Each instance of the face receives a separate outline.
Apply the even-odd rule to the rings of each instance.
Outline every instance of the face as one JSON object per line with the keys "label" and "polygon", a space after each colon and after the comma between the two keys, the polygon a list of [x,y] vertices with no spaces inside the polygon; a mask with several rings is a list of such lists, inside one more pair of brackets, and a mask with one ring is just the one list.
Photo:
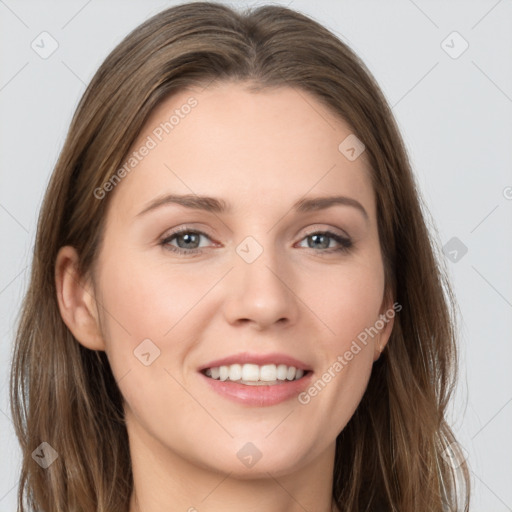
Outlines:
{"label": "face", "polygon": [[[335,439],[354,413],[367,386],[373,364],[386,340],[392,321],[377,335],[362,335],[375,325],[390,305],[384,303],[384,272],[378,236],[375,201],[364,151],[355,161],[339,150],[340,143],[351,134],[351,128],[310,95],[287,87],[252,94],[239,82],[180,92],[155,109],[134,146],[137,162],[113,188],[106,219],[104,240],[94,270],[94,285],[105,348],[124,400],[130,441],[150,448],[163,460],[179,460],[204,468],[252,478],[270,471],[276,476],[333,456]],[[350,198],[328,203],[310,203],[311,199],[336,197]],[[187,202],[171,198],[188,195]]]}

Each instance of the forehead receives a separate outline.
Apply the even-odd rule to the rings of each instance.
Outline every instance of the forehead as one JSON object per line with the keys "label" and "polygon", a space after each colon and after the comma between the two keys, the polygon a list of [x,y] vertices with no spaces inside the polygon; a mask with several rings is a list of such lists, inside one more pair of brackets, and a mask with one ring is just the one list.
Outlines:
{"label": "forehead", "polygon": [[201,89],[182,90],[160,103],[147,120],[128,156],[138,153],[136,162],[117,187],[113,200],[123,213],[131,216],[142,205],[163,193],[192,194],[215,196],[226,200],[234,211],[254,207],[263,211],[295,202],[303,196],[342,194],[352,197],[364,204],[370,216],[374,215],[373,194],[365,152],[351,162],[340,149],[340,144],[352,134],[351,127],[307,92],[289,86],[252,92],[243,83],[223,83]]}

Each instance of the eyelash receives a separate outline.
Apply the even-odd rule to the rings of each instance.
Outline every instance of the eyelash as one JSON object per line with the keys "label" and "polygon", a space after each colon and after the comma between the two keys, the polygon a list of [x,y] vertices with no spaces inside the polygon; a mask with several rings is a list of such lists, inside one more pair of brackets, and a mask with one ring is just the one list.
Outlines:
{"label": "eyelash", "polygon": [[[201,231],[191,229],[184,227],[175,231],[161,240],[160,245],[166,249],[178,254],[185,255],[191,255],[203,253],[203,249],[198,248],[190,249],[184,249],[169,245],[169,242],[179,235],[189,233],[200,235],[210,238],[207,234]],[[303,240],[314,235],[323,235],[333,239],[340,245],[336,248],[325,249],[320,251],[316,251],[324,254],[341,253],[348,253],[353,247],[353,242],[349,239],[327,230],[328,231],[314,231],[307,233],[302,240]],[[309,248],[313,250],[315,248]]]}

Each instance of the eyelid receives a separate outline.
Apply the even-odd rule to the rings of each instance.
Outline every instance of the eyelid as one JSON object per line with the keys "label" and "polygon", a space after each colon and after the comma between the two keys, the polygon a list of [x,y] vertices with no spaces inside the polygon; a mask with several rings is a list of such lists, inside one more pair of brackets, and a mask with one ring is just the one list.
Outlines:
{"label": "eyelid", "polygon": [[186,233],[191,232],[206,236],[212,240],[212,237],[207,231],[193,226],[187,225],[182,225],[175,228],[171,228],[167,230],[160,236],[159,235],[159,240],[166,239],[182,233]]}
{"label": "eyelid", "polygon": [[[339,236],[344,238],[351,239],[351,237],[346,231],[336,227],[320,227],[319,225],[315,225],[311,228],[307,228],[307,230],[304,236],[308,236],[319,232],[333,232]],[[340,233],[336,232],[338,231],[342,232]]]}

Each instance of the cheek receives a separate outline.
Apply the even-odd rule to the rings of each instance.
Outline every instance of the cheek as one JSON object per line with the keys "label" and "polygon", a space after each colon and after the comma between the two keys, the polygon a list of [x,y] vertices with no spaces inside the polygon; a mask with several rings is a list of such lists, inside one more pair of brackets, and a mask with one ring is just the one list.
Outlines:
{"label": "cheek", "polygon": [[[209,280],[194,274],[192,279],[182,271],[160,264],[148,263],[148,259],[141,256],[130,256],[129,250],[120,258],[121,251],[109,253],[107,247],[102,258],[97,277],[100,290],[102,329],[105,339],[110,365],[126,403],[141,422],[150,417],[152,423],[166,425],[165,404],[171,404],[185,414],[197,413],[189,397],[175,381],[173,376],[180,382],[184,381],[183,364],[196,336],[197,324],[192,321],[194,306],[211,285]],[[154,410],[162,410],[163,417],[158,415]]]}
{"label": "cheek", "polygon": [[[131,251],[127,248],[115,251],[116,243],[104,248],[99,268],[100,300],[104,309],[104,324],[107,343],[118,343],[133,349],[145,339],[150,338],[162,349],[175,352],[187,343],[169,345],[172,340],[187,338],[193,339],[193,335],[222,304],[222,298],[217,295],[213,305],[213,296],[207,294],[224,274],[225,269],[206,263],[193,262],[171,265],[165,257],[149,258],[147,254]],[[378,251],[366,251],[363,256],[349,256],[345,262],[335,265],[327,263],[323,266],[317,263],[296,273],[294,290],[305,307],[313,313],[312,319],[298,320],[311,330],[317,324],[317,335],[321,336],[324,350],[330,353],[339,353],[367,327],[375,323],[381,306],[383,289],[383,271]]]}
{"label": "cheek", "polygon": [[377,258],[372,264],[357,264],[341,268],[327,280],[322,295],[318,294],[318,310],[322,319],[329,326],[332,336],[327,336],[325,340],[331,340],[328,345],[337,351],[344,350],[347,345],[367,328],[373,326],[378,319],[382,304],[384,289],[384,281],[383,270]]}
{"label": "cheek", "polygon": [[330,279],[325,279],[324,291],[310,296],[311,303],[315,305],[318,315],[329,329],[321,339],[318,350],[323,352],[322,368],[313,384],[302,398],[302,403],[321,414],[330,415],[332,419],[329,428],[333,437],[342,430],[354,413],[366,389],[372,370],[374,351],[374,343],[377,338],[376,332],[373,328],[378,320],[383,298],[384,284],[383,268],[379,264],[379,260],[374,258],[373,262],[361,263],[339,268],[331,273]]}
{"label": "cheek", "polygon": [[194,307],[211,286],[211,280],[202,272],[190,272],[177,266],[171,267],[162,262],[156,263],[140,257],[123,257],[122,261],[111,258],[103,260],[100,279],[101,287],[101,298],[108,314],[106,319],[110,327],[119,332],[120,325],[125,328],[124,339],[128,330],[132,341],[148,338],[161,340],[169,338],[171,331],[191,322],[186,316],[192,314]]}

